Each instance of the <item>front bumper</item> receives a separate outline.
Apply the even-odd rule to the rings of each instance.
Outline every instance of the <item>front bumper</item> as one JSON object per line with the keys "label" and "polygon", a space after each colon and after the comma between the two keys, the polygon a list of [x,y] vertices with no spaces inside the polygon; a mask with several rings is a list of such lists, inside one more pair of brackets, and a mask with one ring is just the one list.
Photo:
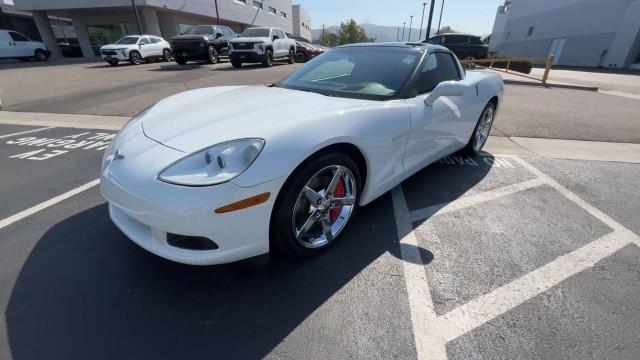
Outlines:
{"label": "front bumper", "polygon": [[265,57],[264,53],[259,53],[252,51],[234,51],[229,54],[231,61],[235,61],[247,63],[255,63],[264,61],[264,57]]}
{"label": "front bumper", "polygon": [[173,55],[181,58],[188,59],[206,59],[208,52],[208,46],[202,46],[198,43],[194,43],[196,44],[191,44],[187,46],[183,45],[180,46],[172,45],[172,51]]}
{"label": "front bumper", "polygon": [[[162,167],[152,165],[163,159],[162,164],[170,163],[187,155],[156,143],[151,144],[152,140],[145,138],[138,140],[149,144],[137,144],[136,147],[149,147],[140,154],[109,164],[101,173],[101,193],[108,200],[111,219],[124,234],[144,249],[169,260],[192,265],[209,265],[227,263],[269,252],[269,227],[272,207],[285,179],[277,179],[245,189],[231,182],[205,187],[192,187],[178,186],[162,182],[154,178]],[[167,233],[206,238],[216,243],[218,248],[214,250],[188,250],[170,245],[167,241]],[[255,206],[223,214],[215,214],[215,209],[266,192],[271,194],[267,201]]]}
{"label": "front bumper", "polygon": [[128,61],[129,59],[129,55],[127,50],[113,50],[109,51],[101,51],[101,55],[104,61],[115,60],[124,61]]}

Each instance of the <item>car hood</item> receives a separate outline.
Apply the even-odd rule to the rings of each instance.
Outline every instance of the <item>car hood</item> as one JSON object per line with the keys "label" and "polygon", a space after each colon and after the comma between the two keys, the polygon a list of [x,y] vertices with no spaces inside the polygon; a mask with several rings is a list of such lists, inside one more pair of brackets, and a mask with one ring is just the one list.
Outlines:
{"label": "car hood", "polygon": [[104,50],[110,50],[123,49],[127,49],[131,47],[137,47],[137,45],[133,44],[129,45],[125,44],[110,44],[108,45],[103,46],[99,49]]}
{"label": "car hood", "polygon": [[244,86],[240,87],[215,87],[189,91],[162,100],[143,116],[142,125],[146,136],[160,143],[177,150],[190,153],[221,142],[244,138],[263,138],[268,142],[275,136],[295,136],[295,131],[302,128],[312,132],[312,127],[321,125],[320,118],[334,114],[343,114],[350,109],[381,104],[380,102],[331,97],[315,93],[263,86]]}
{"label": "car hood", "polygon": [[267,37],[240,37],[229,40],[233,43],[246,42],[248,43],[269,42],[272,41]]}

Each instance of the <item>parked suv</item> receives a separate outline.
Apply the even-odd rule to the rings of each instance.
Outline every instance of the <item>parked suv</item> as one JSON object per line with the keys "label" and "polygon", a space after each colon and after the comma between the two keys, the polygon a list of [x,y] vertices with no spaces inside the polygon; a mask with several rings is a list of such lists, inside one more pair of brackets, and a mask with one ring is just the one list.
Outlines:
{"label": "parked suv", "polygon": [[230,59],[233,67],[241,67],[243,63],[261,63],[267,67],[272,66],[275,60],[286,60],[289,64],[293,64],[295,60],[296,48],[296,44],[295,40],[288,37],[283,30],[277,28],[259,27],[253,27],[245,30],[240,37],[230,41]]}
{"label": "parked suv", "polygon": [[34,58],[37,60],[42,61],[46,60],[50,57],[51,53],[42,42],[33,41],[25,36],[15,31],[9,30],[0,30],[0,58],[18,59],[24,61]]}
{"label": "parked suv", "polygon": [[112,66],[116,66],[121,61],[127,61],[134,65],[141,64],[143,60],[154,59],[162,59],[166,61],[171,61],[171,55],[170,44],[161,37],[150,35],[133,35],[127,36],[120,39],[113,44],[105,45],[100,48],[100,53],[105,61]]}
{"label": "parked suv", "polygon": [[479,36],[466,34],[452,33],[450,34],[443,34],[432,37],[426,42],[433,44],[441,45],[451,50],[460,59],[480,59],[487,58],[488,50],[488,46],[484,44]]}
{"label": "parked suv", "polygon": [[171,46],[176,63],[183,65],[192,60],[204,60],[211,64],[219,63],[221,56],[228,56],[229,52],[229,41],[237,36],[233,30],[225,26],[203,25],[190,26],[182,35],[171,38]]}

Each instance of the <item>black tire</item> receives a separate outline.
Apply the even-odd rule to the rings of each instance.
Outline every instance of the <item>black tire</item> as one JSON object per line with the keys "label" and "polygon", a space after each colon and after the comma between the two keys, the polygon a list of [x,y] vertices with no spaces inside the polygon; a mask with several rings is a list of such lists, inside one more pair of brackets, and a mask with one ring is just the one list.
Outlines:
{"label": "black tire", "polygon": [[47,53],[44,51],[40,49],[37,49],[34,54],[37,61],[46,61],[48,58]]}
{"label": "black tire", "polygon": [[180,65],[184,65],[187,64],[187,59],[182,57],[175,57],[174,59],[176,63]]}
{"label": "black tire", "polygon": [[350,219],[355,215],[362,187],[361,175],[357,164],[347,155],[340,153],[327,153],[310,159],[298,167],[285,183],[277,197],[271,219],[270,230],[270,237],[272,248],[276,254],[282,254],[290,257],[303,258],[321,253],[335,242],[349,225],[348,220],[342,232],[335,239],[324,246],[317,248],[311,248],[301,245],[295,238],[293,227],[293,212],[297,199],[303,188],[311,178],[321,170],[331,165],[340,165],[349,169],[355,178],[355,190],[356,201]]}
{"label": "black tire", "polygon": [[140,65],[142,62],[142,58],[141,54],[137,51],[131,51],[129,55],[130,63],[133,65]]}
{"label": "black tire", "polygon": [[114,60],[109,60],[107,61],[109,65],[113,66],[117,66],[119,63],[120,62],[116,59]]}
{"label": "black tire", "polygon": [[492,116],[490,121],[489,128],[490,132],[495,116],[496,105],[492,102],[489,102],[485,107],[479,118],[471,136],[469,141],[462,151],[463,154],[470,156],[475,156],[481,151],[485,144],[488,138],[488,134],[480,144],[477,143],[477,139],[479,134],[478,129],[481,125],[482,120],[485,118],[487,111],[491,111]]}
{"label": "black tire", "polygon": [[207,54],[207,63],[212,64],[217,64],[219,61],[219,55],[217,49],[215,48],[216,47],[212,45],[208,47]]}
{"label": "black tire", "polygon": [[168,49],[164,49],[163,51],[163,55],[162,57],[165,62],[170,62],[172,60],[171,51]]}
{"label": "black tire", "polygon": [[267,49],[262,63],[264,67],[272,67],[273,65],[273,53],[272,49]]}
{"label": "black tire", "polygon": [[297,52],[295,58],[296,62],[303,63],[307,61],[305,56],[303,52]]}
{"label": "black tire", "polygon": [[242,66],[242,62],[237,60],[231,60],[231,63],[234,68],[241,68]]}
{"label": "black tire", "polygon": [[289,51],[288,58],[288,64],[294,64],[295,62],[295,53],[294,49],[290,49]]}

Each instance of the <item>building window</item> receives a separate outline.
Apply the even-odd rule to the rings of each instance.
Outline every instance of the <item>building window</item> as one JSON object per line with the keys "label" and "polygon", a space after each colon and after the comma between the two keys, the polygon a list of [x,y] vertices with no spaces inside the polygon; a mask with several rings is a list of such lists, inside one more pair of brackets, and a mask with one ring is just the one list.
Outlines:
{"label": "building window", "polygon": [[531,36],[532,35],[534,31],[534,27],[529,27],[528,31],[527,36]]}
{"label": "building window", "polygon": [[261,1],[253,0],[253,5],[254,7],[259,9],[262,10],[263,8],[263,3]]}
{"label": "building window", "polygon": [[273,15],[276,15],[277,14],[277,10],[273,7],[270,6],[269,9],[269,13]]}
{"label": "building window", "polygon": [[287,16],[287,14],[283,11],[280,12],[280,16],[282,16],[284,18],[288,17]]}

